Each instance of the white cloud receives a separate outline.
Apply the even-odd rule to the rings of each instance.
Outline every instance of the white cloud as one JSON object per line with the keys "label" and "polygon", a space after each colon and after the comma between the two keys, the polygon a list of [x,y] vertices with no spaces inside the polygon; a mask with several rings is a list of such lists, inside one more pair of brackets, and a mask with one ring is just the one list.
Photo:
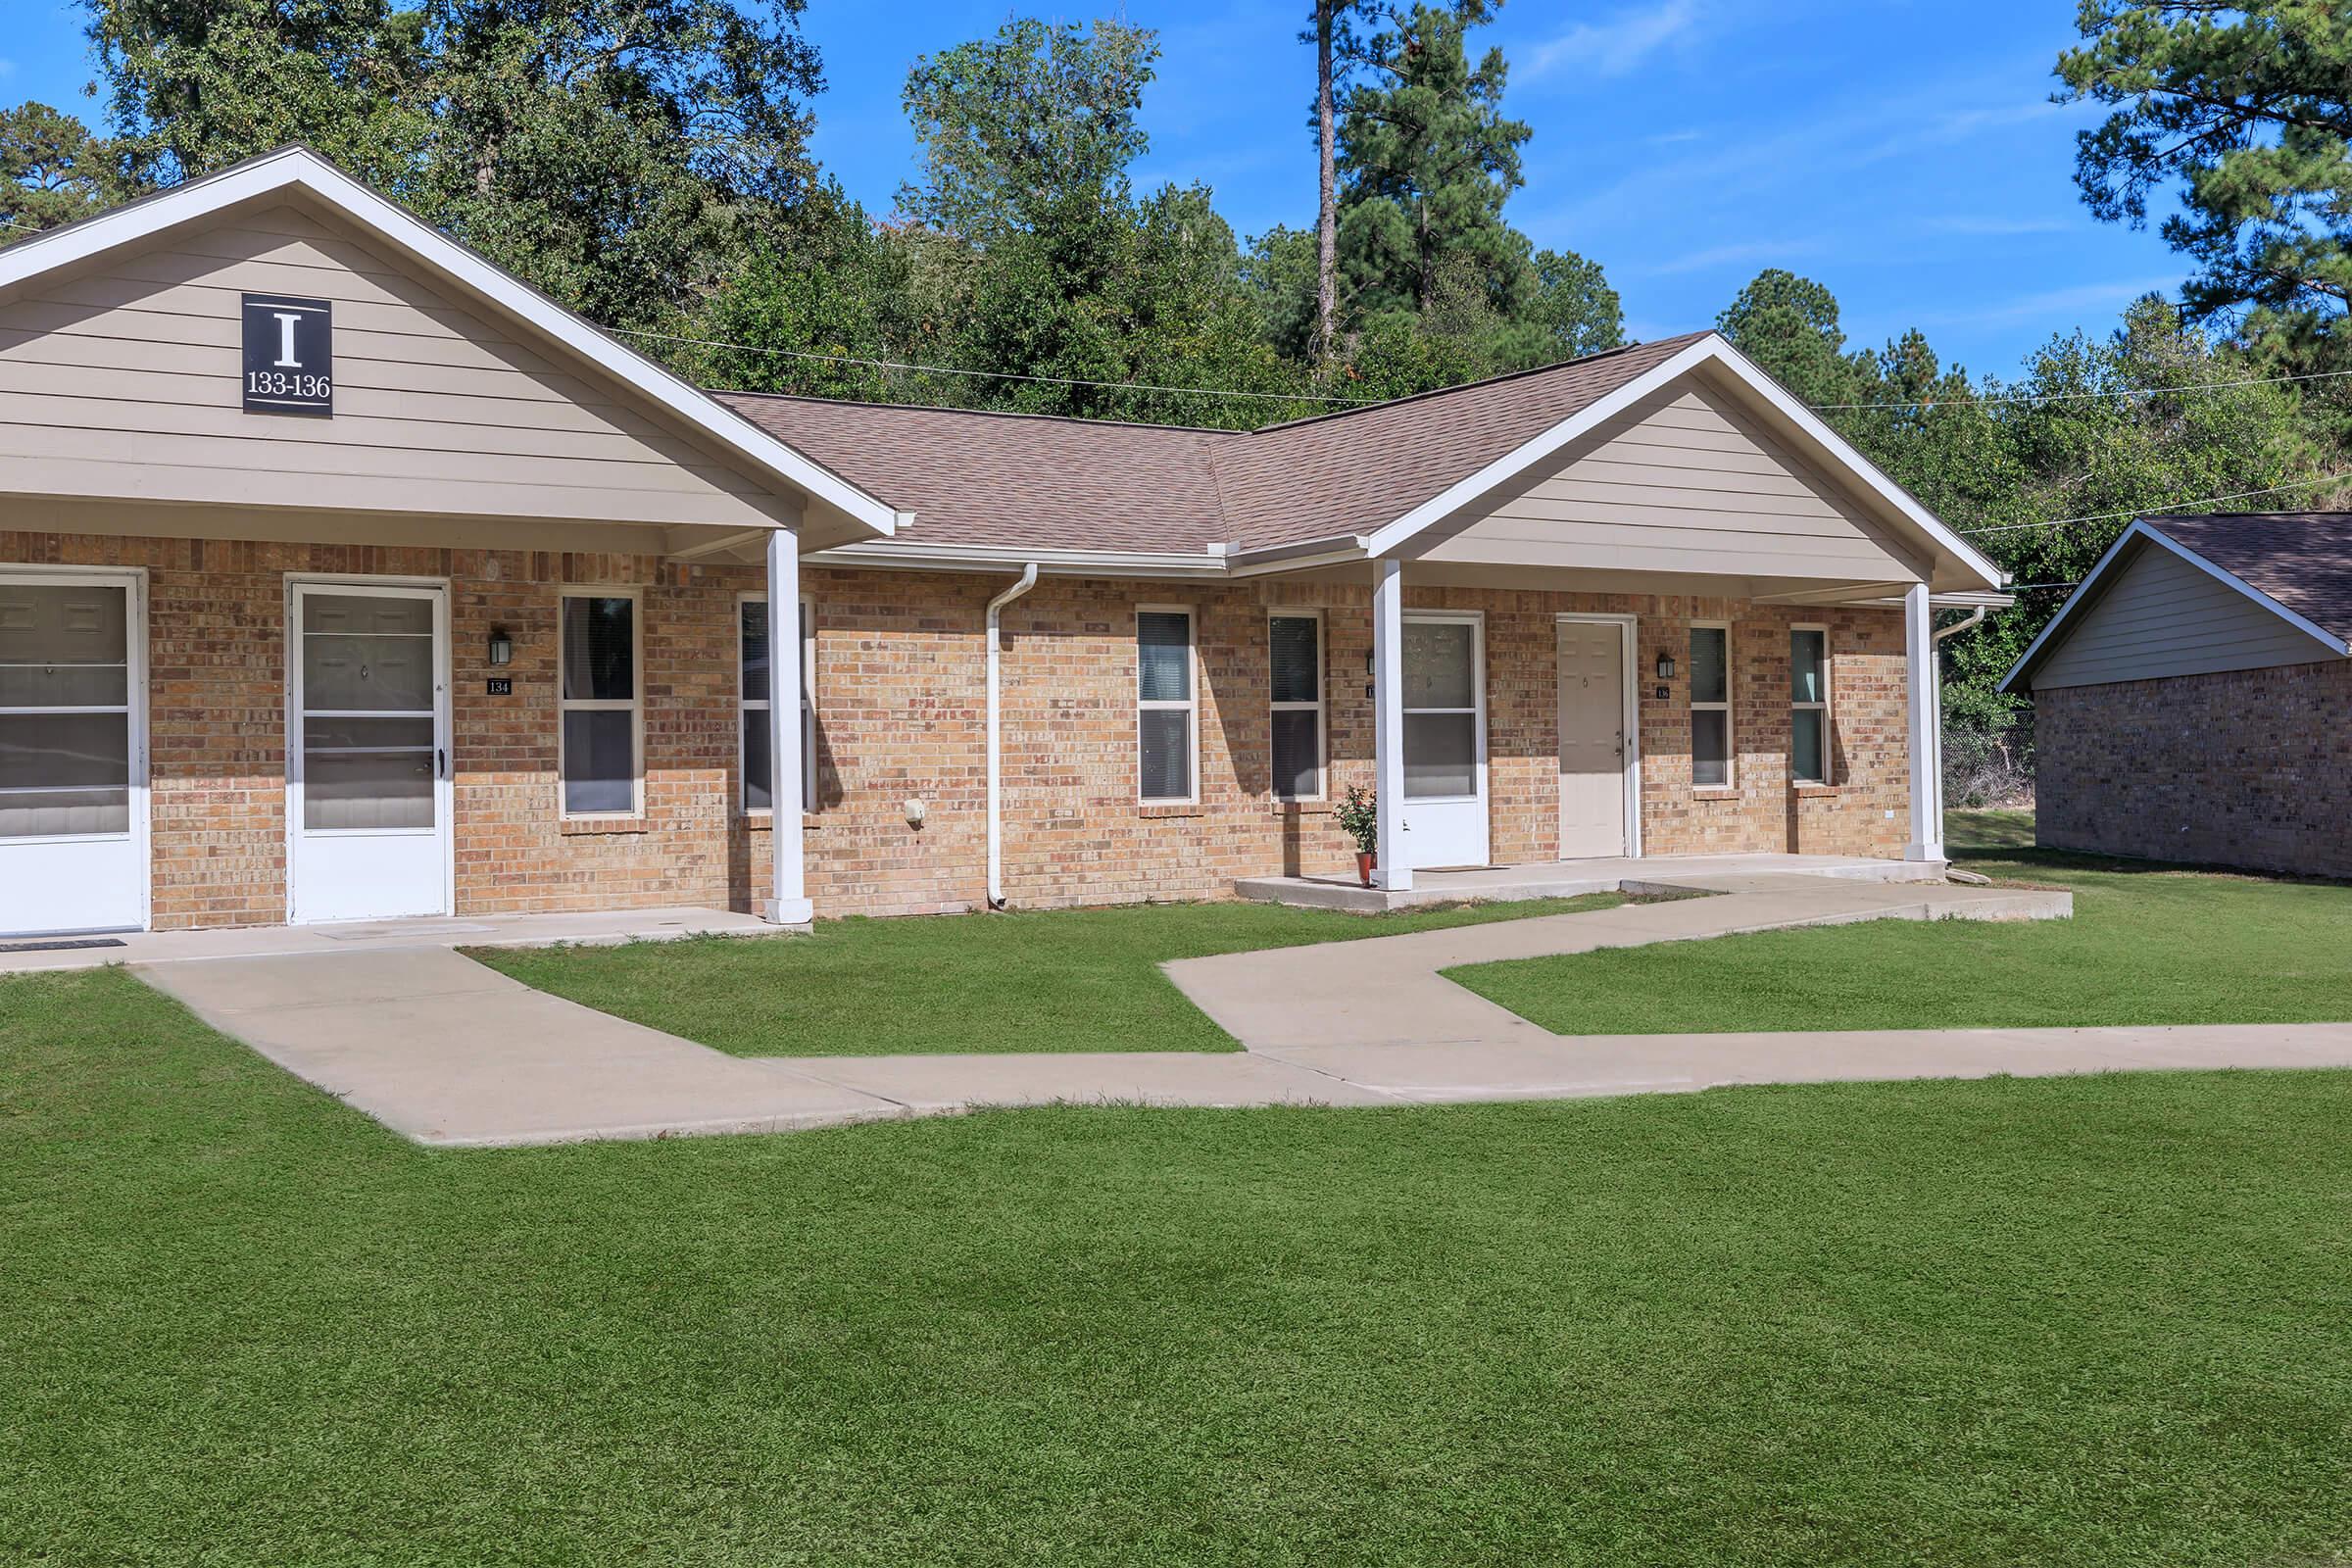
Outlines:
{"label": "white cloud", "polygon": [[1753,264],[1796,259],[1819,254],[1824,247],[1818,240],[1763,240],[1723,244],[1688,253],[1644,270],[1655,275],[1680,274]]}
{"label": "white cloud", "polygon": [[1945,139],[1958,139],[1988,130],[2034,122],[2069,112],[2069,106],[2044,100],[1949,112],[1937,117],[1934,123],[1936,132]]}
{"label": "white cloud", "polygon": [[1686,40],[1699,19],[1699,0],[1663,0],[1648,7],[1622,11],[1601,23],[1580,22],[1530,54],[1522,71],[1528,78],[1540,77],[1563,67],[1580,67],[1599,76],[1619,76],[1632,71],[1659,49]]}
{"label": "white cloud", "polygon": [[1955,235],[1985,237],[2016,236],[2069,232],[2081,227],[2077,222],[2055,218],[2009,217],[1997,215],[1953,215],[1926,220],[1921,226],[1928,232]]}
{"label": "white cloud", "polygon": [[1918,318],[1920,326],[2017,322],[2073,312],[2116,311],[2148,293],[2168,294],[2179,285],[2176,275],[2076,285],[2041,291],[1962,311],[1931,313]]}

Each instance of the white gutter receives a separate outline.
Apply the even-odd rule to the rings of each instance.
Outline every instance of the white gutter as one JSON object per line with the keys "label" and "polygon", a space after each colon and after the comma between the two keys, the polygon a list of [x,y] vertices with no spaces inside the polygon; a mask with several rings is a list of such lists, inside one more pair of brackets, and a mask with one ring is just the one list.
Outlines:
{"label": "white gutter", "polygon": [[1040,573],[1037,562],[1025,564],[1020,578],[989,601],[986,611],[986,824],[987,854],[986,898],[990,909],[1002,909],[1005,903],[1002,881],[1000,691],[1000,618],[1002,610],[1033,589]]}
{"label": "white gutter", "polygon": [[1978,605],[1965,618],[1932,632],[1932,651],[1929,674],[1931,699],[1935,707],[1935,765],[1932,777],[1936,798],[1936,822],[1940,823],[1945,809],[1941,699],[1940,655],[1934,652],[1945,639],[1980,624],[1988,613],[1988,606]]}

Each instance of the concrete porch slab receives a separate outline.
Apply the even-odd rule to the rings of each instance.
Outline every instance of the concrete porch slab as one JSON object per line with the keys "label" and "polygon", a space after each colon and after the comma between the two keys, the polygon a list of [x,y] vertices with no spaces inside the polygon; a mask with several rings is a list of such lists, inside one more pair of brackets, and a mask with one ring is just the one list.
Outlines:
{"label": "concrete porch slab", "polygon": [[1767,874],[1803,875],[1877,882],[1942,882],[1946,866],[1944,861],[1906,861],[1867,858],[1772,854],[1749,855],[1628,857],[1415,872],[1416,887],[1406,893],[1362,887],[1349,877],[1283,876],[1238,879],[1234,889],[1241,899],[1368,914],[1469,901],[1516,902],[1685,885],[1690,878]]}
{"label": "concrete porch slab", "polygon": [[0,953],[0,974],[97,967],[112,963],[159,963],[425,948],[554,946],[564,944],[604,945],[703,935],[774,936],[795,929],[768,924],[754,915],[704,906],[670,906],[637,909],[249,927],[122,934],[101,940],[107,944]]}

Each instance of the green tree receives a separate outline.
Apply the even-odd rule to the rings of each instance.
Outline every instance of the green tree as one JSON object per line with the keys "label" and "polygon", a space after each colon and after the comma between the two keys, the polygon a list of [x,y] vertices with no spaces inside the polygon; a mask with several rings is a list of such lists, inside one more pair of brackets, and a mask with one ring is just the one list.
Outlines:
{"label": "green tree", "polygon": [[774,242],[815,183],[807,101],[823,87],[817,55],[797,29],[803,0],[773,0],[756,15],[727,0],[426,0],[431,93],[437,110],[428,146],[432,214],[469,242],[596,320],[639,326],[707,292],[734,270],[755,241]]}
{"label": "green tree", "polygon": [[1482,274],[1496,312],[1509,317],[1523,304],[1530,281],[1528,242],[1501,220],[1503,202],[1522,182],[1519,149],[1532,134],[1529,126],[1500,113],[1507,67],[1499,49],[1489,49],[1474,67],[1467,56],[1466,34],[1492,19],[1492,0],[1455,0],[1442,7],[1419,3],[1394,26],[1375,34],[1360,50],[1361,79],[1346,95],[1339,137],[1341,265],[1359,314],[1427,309],[1441,287],[1441,271],[1467,259]]}
{"label": "green tree", "polygon": [[797,29],[803,0],[771,0],[756,15],[727,0],[430,0],[410,7],[379,0],[82,0],[124,172],[136,186],[170,185],[289,141],[304,141],[567,304],[609,324],[646,326],[707,292],[813,187],[806,99],[822,87],[816,55]]}
{"label": "green tree", "polygon": [[910,74],[905,100],[923,151],[921,179],[902,189],[900,206],[912,221],[894,239],[914,257],[908,274],[919,299],[909,356],[961,368],[1101,384],[1083,385],[978,374],[923,384],[945,401],[1037,412],[1221,424],[1251,423],[1307,408],[1288,401],[1214,398],[1131,390],[1137,384],[1295,394],[1303,378],[1269,343],[1259,299],[1247,279],[1235,238],[1203,188],[1167,187],[1139,200],[1128,169],[1148,145],[1137,116],[1158,55],[1155,33],[1115,24],[1054,24],[1014,17],[993,35],[919,60]]}
{"label": "green tree", "polygon": [[2242,315],[2244,334],[2270,357],[2304,365],[2340,356],[2339,327],[2352,297],[2352,11],[2338,0],[2244,0],[2227,7],[2203,0],[2080,0],[2078,22],[2085,43],[2058,60],[2067,98],[2114,106],[2101,125],[2079,133],[2077,182],[2090,210],[2102,219],[2145,224],[2150,195],[2180,185],[2183,210],[2163,220],[2162,235],[2201,269],[2184,287],[2184,302],[2198,318]]}
{"label": "green tree", "polygon": [[424,13],[381,0],[80,0],[114,135],[127,180],[139,189],[173,184],[289,142],[306,143],[375,186],[405,197],[413,194],[430,113],[420,55]]}
{"label": "green tree", "polygon": [[1129,196],[1128,167],[1149,145],[1137,116],[1159,54],[1155,31],[1109,21],[1084,25],[1015,16],[990,39],[974,40],[915,61],[903,99],[923,152],[923,178],[901,188],[900,203],[906,214],[931,226],[981,240],[1011,228],[1043,229],[1058,223],[1083,223],[1124,205]]}
{"label": "green tree", "polygon": [[32,232],[87,216],[113,198],[118,182],[113,151],[78,120],[42,103],[29,101],[0,111],[0,246],[27,236]]}

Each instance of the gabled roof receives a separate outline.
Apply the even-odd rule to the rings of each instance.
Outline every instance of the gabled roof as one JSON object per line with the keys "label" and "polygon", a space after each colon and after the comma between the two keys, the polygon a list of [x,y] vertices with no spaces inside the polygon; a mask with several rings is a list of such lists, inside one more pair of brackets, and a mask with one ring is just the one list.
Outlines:
{"label": "gabled roof", "polygon": [[631,387],[686,425],[752,468],[837,510],[873,536],[889,536],[899,521],[893,510],[857,485],[737,416],[712,399],[349,175],[307,147],[288,146],[0,249],[0,291],[238,207],[296,196],[317,203],[394,252],[419,265],[493,313],[521,322]]}
{"label": "gabled roof", "polygon": [[2352,654],[2352,513],[2275,513],[2269,514],[2161,514],[2136,519],[2110,547],[2000,682],[2002,691],[2022,690],[2035,669],[2066,641],[2132,562],[2149,548],[2164,549],[2340,656]]}
{"label": "gabled roof", "polygon": [[1774,415],[1791,441],[1989,588],[2003,580],[1998,568],[1934,516],[1717,334],[1700,331],[1384,403],[1244,432],[853,403],[744,392],[714,394],[749,419],[915,514],[906,546],[1244,556],[1328,543],[1338,550],[1386,555],[1424,527],[1683,376],[1707,367]]}
{"label": "gabled roof", "polygon": [[1710,335],[1702,332],[1248,432],[729,392],[713,394],[742,416],[836,470],[854,475],[918,519],[906,542],[1056,550],[1200,553],[1224,544],[1247,550],[1370,532]]}

